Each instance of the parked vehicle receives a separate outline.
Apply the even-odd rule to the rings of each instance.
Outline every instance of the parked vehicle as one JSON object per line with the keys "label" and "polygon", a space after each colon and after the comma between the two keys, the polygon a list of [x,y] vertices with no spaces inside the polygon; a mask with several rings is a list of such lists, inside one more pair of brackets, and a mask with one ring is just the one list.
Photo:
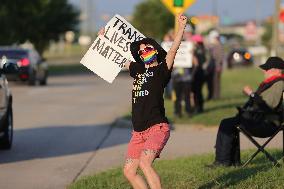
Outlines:
{"label": "parked vehicle", "polygon": [[12,63],[16,64],[19,68],[19,72],[15,74],[9,74],[7,77],[8,80],[16,80],[27,81],[29,85],[34,85],[38,82],[41,85],[46,85],[47,83],[48,71],[48,66],[44,59],[40,57],[40,56],[36,50],[32,49],[25,49],[18,47],[1,47],[0,50],[0,61],[7,63]]}
{"label": "parked vehicle", "polygon": [[227,61],[228,63],[228,68],[232,68],[238,66],[248,66],[253,65],[254,60],[252,54],[245,49],[233,49],[228,55]]}
{"label": "parked vehicle", "polygon": [[0,149],[10,149],[12,145],[13,137],[13,117],[12,100],[12,96],[11,92],[8,87],[8,82],[5,75],[8,74],[14,74],[18,72],[18,68],[16,64],[10,63],[4,63],[2,59],[0,69]]}

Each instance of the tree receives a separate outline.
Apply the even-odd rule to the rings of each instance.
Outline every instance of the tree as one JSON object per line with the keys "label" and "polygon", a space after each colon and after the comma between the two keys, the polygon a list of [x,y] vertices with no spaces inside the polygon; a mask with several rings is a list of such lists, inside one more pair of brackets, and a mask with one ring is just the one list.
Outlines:
{"label": "tree", "polygon": [[132,24],[141,32],[145,35],[149,37],[152,37],[156,39],[161,40],[166,33],[171,29],[174,28],[174,17],[159,0],[145,0],[145,1],[136,6],[133,16]]}
{"label": "tree", "polygon": [[7,45],[23,43],[27,40],[34,44],[35,48],[42,54],[44,50],[48,47],[50,40],[58,41],[59,36],[70,30],[76,31],[77,29],[79,11],[70,4],[65,0],[24,0],[26,1],[18,0],[1,0],[0,7],[0,21],[1,25],[0,34],[0,45]]}

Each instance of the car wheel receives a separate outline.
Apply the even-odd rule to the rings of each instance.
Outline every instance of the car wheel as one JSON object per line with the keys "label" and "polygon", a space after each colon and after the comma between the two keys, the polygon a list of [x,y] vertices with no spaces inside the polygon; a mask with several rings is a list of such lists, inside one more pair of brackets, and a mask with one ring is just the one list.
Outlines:
{"label": "car wheel", "polygon": [[3,149],[7,149],[5,150],[11,149],[12,145],[13,137],[13,118],[12,105],[10,105],[7,112],[4,124],[4,135],[1,141],[0,148]]}
{"label": "car wheel", "polygon": [[36,83],[36,72],[33,70],[29,75],[28,83],[30,86],[34,86]]}
{"label": "car wheel", "polygon": [[46,85],[47,85],[47,81],[48,73],[47,71],[44,72],[44,76],[39,82],[39,84],[43,86]]}

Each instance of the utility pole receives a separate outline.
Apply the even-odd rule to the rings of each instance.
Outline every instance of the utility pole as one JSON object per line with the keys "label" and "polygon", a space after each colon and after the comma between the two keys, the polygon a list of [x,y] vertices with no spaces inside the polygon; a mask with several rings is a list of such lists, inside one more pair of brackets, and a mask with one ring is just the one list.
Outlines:
{"label": "utility pole", "polygon": [[261,45],[261,37],[260,33],[261,21],[261,16],[260,18],[261,10],[261,0],[257,0],[256,3],[256,24],[257,32],[256,36],[257,34],[256,44],[257,46]]}
{"label": "utility pole", "polygon": [[90,35],[92,39],[94,39],[96,35],[95,34],[94,20],[93,16],[94,12],[94,4],[93,0],[88,0],[88,27],[89,35]]}
{"label": "utility pole", "polygon": [[278,49],[279,45],[279,17],[281,4],[281,0],[275,0],[275,12],[273,22],[273,32],[272,45],[271,56],[278,56],[279,54],[279,47]]}
{"label": "utility pole", "polygon": [[220,20],[219,16],[218,15],[218,0],[213,0],[215,1],[211,1],[213,2],[212,9],[212,20],[214,24],[215,18],[214,20],[214,16],[216,16],[218,20],[217,19],[216,28],[219,28]]}
{"label": "utility pole", "polygon": [[88,16],[87,7],[88,7],[87,4],[87,0],[80,0],[80,4],[81,12],[80,19],[81,23],[80,24],[81,30],[81,34],[86,35],[88,32],[88,26],[87,21],[89,14]]}

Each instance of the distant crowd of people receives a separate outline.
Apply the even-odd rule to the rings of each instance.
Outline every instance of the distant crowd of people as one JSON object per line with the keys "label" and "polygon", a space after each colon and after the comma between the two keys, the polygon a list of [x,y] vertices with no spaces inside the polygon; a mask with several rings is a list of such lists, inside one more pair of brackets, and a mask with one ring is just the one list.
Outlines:
{"label": "distant crowd of people", "polygon": [[[181,117],[185,115],[189,116],[196,113],[202,113],[204,110],[204,96],[202,92],[203,86],[205,84],[207,85],[208,93],[207,100],[216,99],[220,98],[221,82],[221,77],[224,55],[223,47],[220,41],[220,37],[219,33],[215,30],[211,31],[206,38],[198,34],[192,34],[190,27],[191,26],[187,26],[184,33],[183,41],[191,42],[194,46],[192,52],[191,51],[192,58],[191,62],[188,62],[188,66],[175,66],[172,72],[172,78],[171,82],[166,89],[166,96],[173,99],[174,103],[174,113],[176,117]],[[174,38],[174,31],[169,31],[164,37],[163,42],[171,42]]]}

